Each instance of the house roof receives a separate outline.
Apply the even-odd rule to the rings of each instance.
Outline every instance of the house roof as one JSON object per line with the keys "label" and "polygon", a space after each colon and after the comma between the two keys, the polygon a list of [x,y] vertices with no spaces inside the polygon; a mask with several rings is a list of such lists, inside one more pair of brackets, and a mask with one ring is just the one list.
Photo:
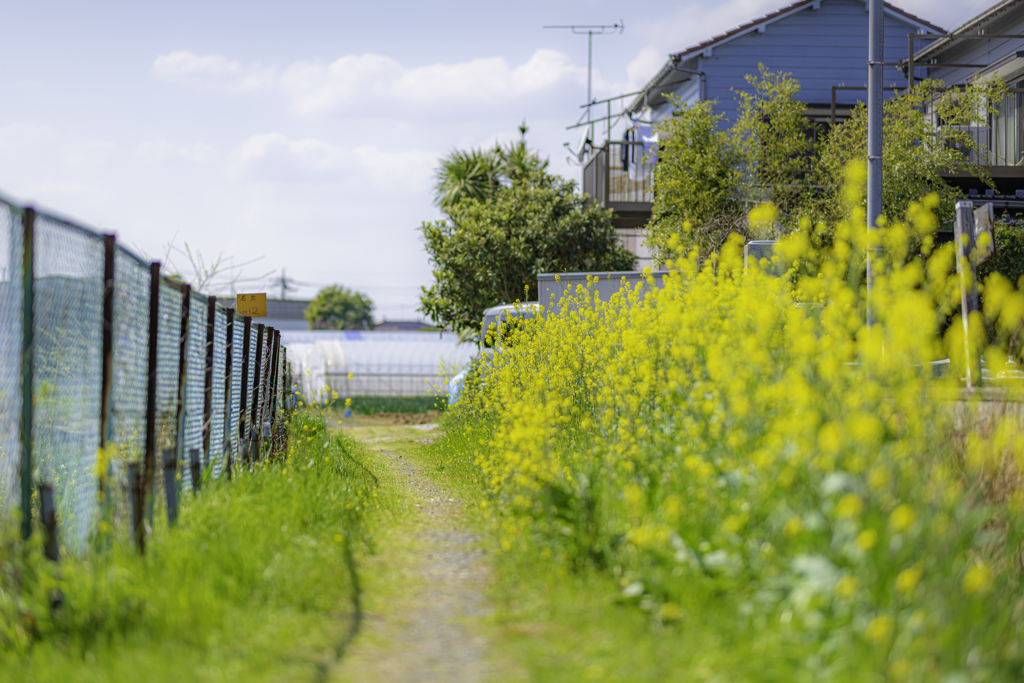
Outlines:
{"label": "house roof", "polygon": [[923,61],[934,57],[957,42],[954,36],[969,34],[976,34],[984,30],[1001,19],[1008,13],[1024,5],[1024,0],[1003,0],[966,22],[946,37],[941,38],[924,47],[915,54],[915,61]]}
{"label": "house roof", "polygon": [[[818,6],[823,0],[800,0],[791,4],[740,25],[719,35],[675,53],[670,53],[670,59],[645,87],[642,93],[629,105],[629,111],[634,112],[643,108],[647,91],[653,86],[660,85],[673,72],[672,63],[687,59],[781,19],[812,6]],[[898,17],[926,32],[944,34],[946,30],[885,1],[883,4],[885,12]],[[868,0],[862,0],[866,5]],[[1021,0],[1009,0],[1015,2]]]}
{"label": "house roof", "polygon": [[[685,58],[697,52],[703,51],[728,41],[762,25],[776,21],[812,5],[819,5],[822,0],[800,0],[761,17],[740,25],[724,33],[672,55],[678,58]],[[927,21],[889,3],[885,1],[884,6],[886,13],[894,14],[905,20],[931,32],[944,33],[945,30]]]}

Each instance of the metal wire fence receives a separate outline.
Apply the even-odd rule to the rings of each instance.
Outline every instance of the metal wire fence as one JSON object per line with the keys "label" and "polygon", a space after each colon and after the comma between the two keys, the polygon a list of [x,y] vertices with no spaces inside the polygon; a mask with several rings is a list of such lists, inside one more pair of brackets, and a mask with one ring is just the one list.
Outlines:
{"label": "metal wire fence", "polygon": [[0,524],[19,524],[25,538],[39,525],[45,530],[47,552],[54,560],[63,552],[79,555],[114,538],[133,539],[141,550],[158,514],[173,524],[180,495],[199,493],[204,478],[231,477],[263,459],[278,457],[286,448],[284,409],[291,380],[278,332],[160,274],[160,264],[147,262],[117,244],[115,238],[0,198]]}

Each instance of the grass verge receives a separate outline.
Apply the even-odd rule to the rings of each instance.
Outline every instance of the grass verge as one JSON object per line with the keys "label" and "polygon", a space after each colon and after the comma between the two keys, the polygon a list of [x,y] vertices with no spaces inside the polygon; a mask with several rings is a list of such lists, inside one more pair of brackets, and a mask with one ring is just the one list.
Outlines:
{"label": "grass verge", "polygon": [[[398,397],[376,396],[365,396],[351,398],[351,411],[357,415],[373,415],[383,413],[423,413],[435,411],[444,411],[447,407],[447,396],[412,396]],[[336,399],[331,401],[330,408],[343,412],[347,409],[345,399]]]}
{"label": "grass verge", "polygon": [[[291,419],[291,456],[284,462],[267,464],[230,481],[211,482],[198,498],[183,500],[177,525],[170,532],[152,535],[144,558],[127,546],[55,564],[43,560],[37,540],[27,546],[6,542],[0,565],[0,681],[222,681],[313,681],[322,679],[358,629],[361,612],[358,561],[369,550],[373,512],[383,508],[377,471],[363,462],[357,444],[346,436],[330,434],[322,417],[301,412]],[[58,590],[65,596],[62,606],[51,610],[51,596]]]}

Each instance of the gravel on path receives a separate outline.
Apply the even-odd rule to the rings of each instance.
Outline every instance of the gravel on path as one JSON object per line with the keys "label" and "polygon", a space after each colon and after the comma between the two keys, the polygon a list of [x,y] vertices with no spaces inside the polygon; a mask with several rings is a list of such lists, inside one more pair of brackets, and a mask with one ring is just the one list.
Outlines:
{"label": "gravel on path", "polygon": [[394,473],[396,482],[407,497],[414,511],[396,532],[400,540],[396,545],[399,557],[391,557],[398,569],[386,566],[364,568],[364,572],[399,571],[410,577],[409,588],[382,605],[369,604],[364,625],[364,634],[355,640],[351,651],[339,665],[340,679],[365,681],[474,683],[491,679],[490,670],[486,660],[487,640],[474,626],[489,610],[483,591],[488,577],[483,551],[477,545],[478,536],[466,530],[462,517],[462,502],[443,485],[425,474],[422,465],[414,459],[388,449],[389,443],[366,443]]}

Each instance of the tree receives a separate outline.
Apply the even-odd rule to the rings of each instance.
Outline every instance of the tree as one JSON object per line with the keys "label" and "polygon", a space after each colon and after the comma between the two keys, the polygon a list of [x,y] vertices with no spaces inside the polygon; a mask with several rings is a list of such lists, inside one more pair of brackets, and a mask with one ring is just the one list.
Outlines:
{"label": "tree", "polygon": [[[951,221],[954,201],[962,195],[961,191],[945,182],[940,173],[966,171],[990,183],[983,167],[971,161],[971,157],[985,161],[987,150],[981,148],[970,130],[971,126],[985,125],[989,114],[996,112],[993,103],[1003,100],[1005,88],[1000,81],[988,79],[973,83],[963,90],[945,90],[939,81],[921,81],[912,91],[890,99],[883,106],[883,183],[882,202],[883,216],[898,217],[905,215],[908,206],[930,192],[937,192],[941,198],[937,213],[940,221]],[[859,104],[849,119],[829,132],[820,151],[815,173],[816,184],[825,188],[836,188],[842,185],[846,167],[851,160],[867,158],[867,110]],[[845,215],[846,209],[840,192],[825,192],[816,196],[816,204],[813,208],[816,217],[831,223]]]}
{"label": "tree", "polygon": [[489,198],[500,183],[501,166],[500,159],[493,150],[489,151],[475,149],[467,151],[455,150],[442,159],[438,168],[435,172],[435,204],[443,210],[468,199],[483,200]]}
{"label": "tree", "polygon": [[454,150],[442,159],[435,173],[435,204],[444,211],[467,199],[482,200],[490,199],[499,187],[529,180],[546,172],[549,162],[527,148],[525,138],[528,128],[525,121],[519,126],[521,139],[504,147],[496,144],[492,150],[474,149],[468,151]]}
{"label": "tree", "polygon": [[305,312],[305,318],[312,329],[331,330],[367,330],[373,327],[372,315],[373,303],[367,296],[338,285],[331,285],[320,290]]}
{"label": "tree", "polygon": [[784,214],[795,214],[808,189],[807,176],[812,167],[815,148],[809,133],[811,124],[805,116],[807,105],[798,99],[800,84],[788,73],[773,73],[760,63],[758,76],[748,74],[745,78],[750,89],[736,92],[739,103],[739,114],[729,133],[734,146],[739,151],[743,170],[743,196],[750,204],[770,201]]}
{"label": "tree", "polygon": [[724,117],[713,113],[714,102],[702,101],[692,105],[680,104],[671,119],[659,126],[659,162],[654,177],[652,217],[647,229],[647,243],[662,262],[672,256],[669,242],[673,234],[682,236],[685,248],[698,245],[706,254],[718,248],[730,233],[743,230],[745,223],[743,205],[739,195],[742,178],[740,153],[721,126]]}
{"label": "tree", "polygon": [[421,230],[433,269],[434,285],[422,289],[420,310],[446,329],[480,329],[483,311],[494,305],[537,299],[536,275],[543,272],[631,270],[636,260],[616,238],[611,221],[612,212],[593,205],[584,206],[584,197],[576,191],[575,183],[540,171],[524,180],[497,188],[489,200],[466,199],[445,209],[446,217],[438,221],[423,223]]}
{"label": "tree", "polygon": [[[745,237],[774,237],[774,234],[752,234],[746,215],[751,206],[770,200],[779,208],[791,228],[797,224],[797,212],[808,190],[807,175],[813,163],[814,147],[808,134],[809,124],[804,116],[807,106],[798,99],[799,83],[789,74],[774,73],[759,64],[759,74],[746,76],[750,91],[737,91],[738,111],[736,122],[727,128],[724,115],[713,114],[714,101],[678,105],[673,117],[659,126],[659,162],[654,175],[654,198],[647,242],[660,262],[672,257],[670,245],[673,235],[684,248],[698,247],[703,258],[718,250],[733,231]],[[765,229],[754,226],[754,233],[764,233]]]}
{"label": "tree", "polygon": [[[739,112],[735,123],[726,129],[723,116],[713,114],[714,101],[679,106],[673,117],[659,126],[661,145],[654,181],[654,201],[647,241],[660,261],[673,257],[671,245],[698,246],[703,257],[718,250],[732,231],[748,238],[774,238],[795,230],[803,219],[835,226],[849,211],[841,191],[849,162],[867,157],[867,110],[859,104],[848,120],[830,129],[821,143],[813,143],[805,105],[798,98],[800,85],[788,74],[775,74],[761,66],[758,76],[748,76],[749,91],[738,92]],[[962,193],[943,179],[942,172],[963,170],[988,181],[982,166],[988,154],[971,132],[971,126],[984,125],[1006,92],[1001,82],[991,79],[974,82],[963,90],[945,90],[940,82],[922,81],[911,92],[892,97],[884,104],[883,213],[888,216],[904,216],[910,204],[933,191],[940,195],[939,221],[951,220],[954,200]],[[760,202],[772,202],[778,209],[777,217],[763,225],[750,225],[746,213]]]}

